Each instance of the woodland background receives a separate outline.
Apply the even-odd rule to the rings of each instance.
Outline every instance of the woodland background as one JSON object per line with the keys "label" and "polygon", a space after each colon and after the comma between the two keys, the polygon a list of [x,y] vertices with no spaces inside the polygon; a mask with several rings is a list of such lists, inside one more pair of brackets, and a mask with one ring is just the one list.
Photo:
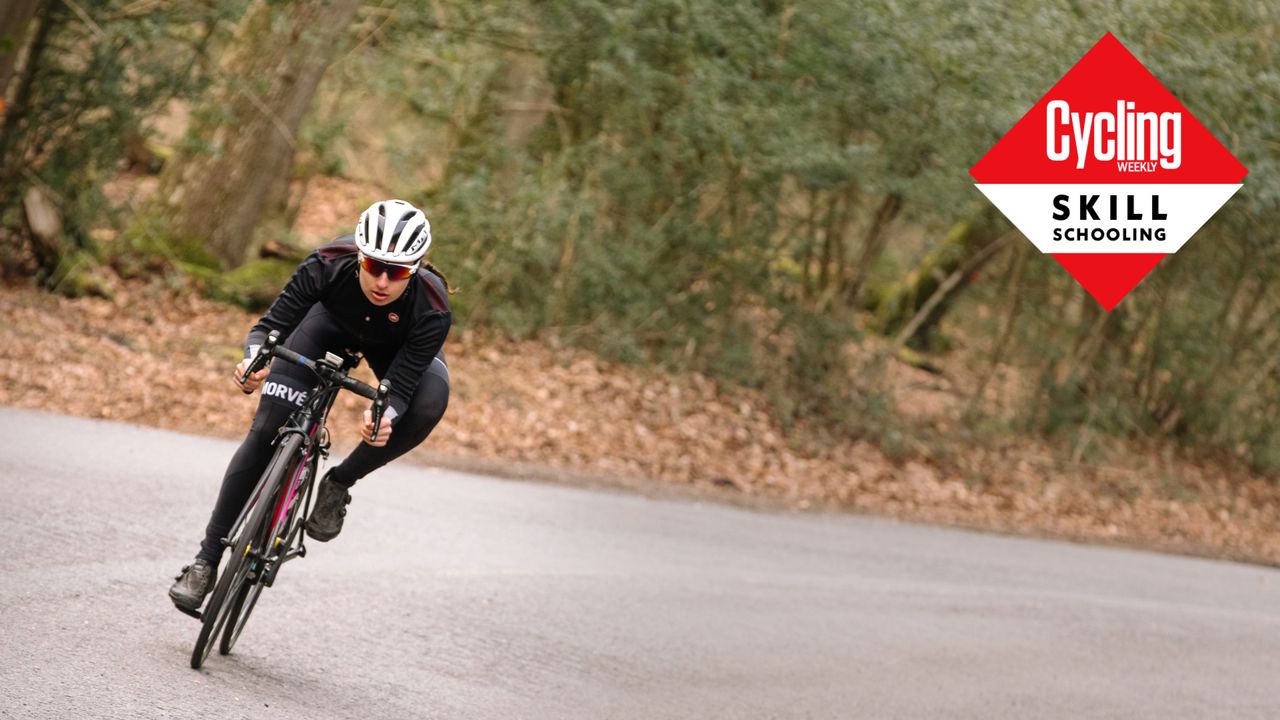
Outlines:
{"label": "woodland background", "polygon": [[[154,422],[137,389],[100,367],[53,385],[42,372],[84,359],[72,350],[113,342],[133,358],[186,359],[214,378],[253,317],[270,299],[308,248],[348,231],[367,202],[392,195],[425,207],[434,224],[433,260],[454,284],[455,340],[485,384],[464,385],[450,417],[473,440],[441,439],[446,450],[779,497],[793,506],[815,503],[1002,529],[1117,538],[1275,562],[1280,470],[1280,241],[1280,5],[1260,1],[897,2],[298,0],[12,0],[0,8],[0,258],[7,320],[1,402]],[[1166,259],[1114,312],[1104,313],[1051,258],[1039,255],[975,190],[966,170],[1106,31],[1113,32],[1250,171],[1243,188],[1178,255]],[[560,400],[558,415],[532,419],[511,396]],[[634,400],[630,412],[600,412],[600,392]],[[685,387],[685,411],[654,394]],[[210,321],[198,344],[165,346]],[[49,338],[57,322],[82,345]],[[203,429],[232,434],[240,416]],[[579,393],[584,377],[611,377]],[[221,418],[211,397],[202,417]]]}

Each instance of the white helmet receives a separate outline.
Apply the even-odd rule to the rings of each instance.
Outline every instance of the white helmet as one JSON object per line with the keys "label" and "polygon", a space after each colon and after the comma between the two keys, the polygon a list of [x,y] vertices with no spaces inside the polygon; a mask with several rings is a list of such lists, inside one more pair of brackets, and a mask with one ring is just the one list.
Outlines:
{"label": "white helmet", "polygon": [[424,213],[405,201],[396,199],[376,202],[361,214],[356,227],[355,239],[357,247],[365,256],[386,262],[406,265],[416,263],[426,254],[431,242],[430,225]]}

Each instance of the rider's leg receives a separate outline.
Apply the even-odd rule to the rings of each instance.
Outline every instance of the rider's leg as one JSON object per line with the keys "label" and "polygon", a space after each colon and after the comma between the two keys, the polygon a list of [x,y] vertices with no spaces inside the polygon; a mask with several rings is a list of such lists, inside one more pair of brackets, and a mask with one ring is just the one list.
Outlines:
{"label": "rider's leg", "polygon": [[[248,497],[270,460],[273,440],[279,428],[294,409],[293,405],[276,398],[264,396],[260,401],[254,420],[249,431],[227,467],[214,508],[209,521],[197,557],[217,566],[224,550],[221,539],[225,537],[247,501]],[[273,371],[269,376],[268,382],[281,383],[281,378]]]}
{"label": "rider's leg", "polygon": [[197,610],[211,589],[224,548],[220,540],[227,534],[270,458],[271,451],[270,442],[275,434],[275,430],[287,417],[291,410],[277,402],[264,401],[260,402],[252,427],[229,465],[195,562],[185,567],[169,591],[169,597],[180,609]]}
{"label": "rider's leg", "polygon": [[[305,400],[305,393],[314,385],[315,377],[310,371],[295,364],[277,360],[272,363],[271,370],[261,389],[261,399],[250,430],[228,466],[197,557],[205,560],[216,567],[225,549],[221,541],[226,535],[244,507],[249,495],[269,463],[278,429]],[[318,357],[327,349],[344,347],[350,343],[321,305],[315,305],[285,341],[285,346],[305,356]]]}
{"label": "rider's leg", "polygon": [[392,435],[384,447],[373,447],[362,442],[338,465],[333,468],[328,477],[337,485],[348,488],[358,480],[419,445],[427,438],[442,417],[448,405],[449,391],[449,378],[447,366],[441,358],[437,356],[428,367],[417,387],[405,414],[394,421]]}

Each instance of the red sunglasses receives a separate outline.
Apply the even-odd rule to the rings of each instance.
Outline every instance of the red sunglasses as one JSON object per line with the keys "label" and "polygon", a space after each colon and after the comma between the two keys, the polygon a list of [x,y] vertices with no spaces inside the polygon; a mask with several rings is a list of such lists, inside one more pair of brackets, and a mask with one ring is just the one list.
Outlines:
{"label": "red sunglasses", "polygon": [[398,281],[406,279],[417,270],[418,264],[408,266],[381,261],[361,254],[359,258],[359,266],[375,278],[385,272],[389,281]]}

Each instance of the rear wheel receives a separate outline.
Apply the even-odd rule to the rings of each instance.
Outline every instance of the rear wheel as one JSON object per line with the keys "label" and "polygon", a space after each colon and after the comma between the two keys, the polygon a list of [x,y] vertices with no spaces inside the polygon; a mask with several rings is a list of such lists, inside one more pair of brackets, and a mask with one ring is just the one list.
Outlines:
{"label": "rear wheel", "polygon": [[253,576],[261,562],[250,554],[255,550],[260,553],[270,532],[276,502],[288,470],[294,465],[302,439],[292,434],[278,448],[264,475],[262,487],[239,532],[233,543],[216,586],[202,615],[203,624],[191,657],[191,666],[196,669],[202,666],[234,607],[239,614],[248,595],[252,594],[255,601],[260,588]]}

